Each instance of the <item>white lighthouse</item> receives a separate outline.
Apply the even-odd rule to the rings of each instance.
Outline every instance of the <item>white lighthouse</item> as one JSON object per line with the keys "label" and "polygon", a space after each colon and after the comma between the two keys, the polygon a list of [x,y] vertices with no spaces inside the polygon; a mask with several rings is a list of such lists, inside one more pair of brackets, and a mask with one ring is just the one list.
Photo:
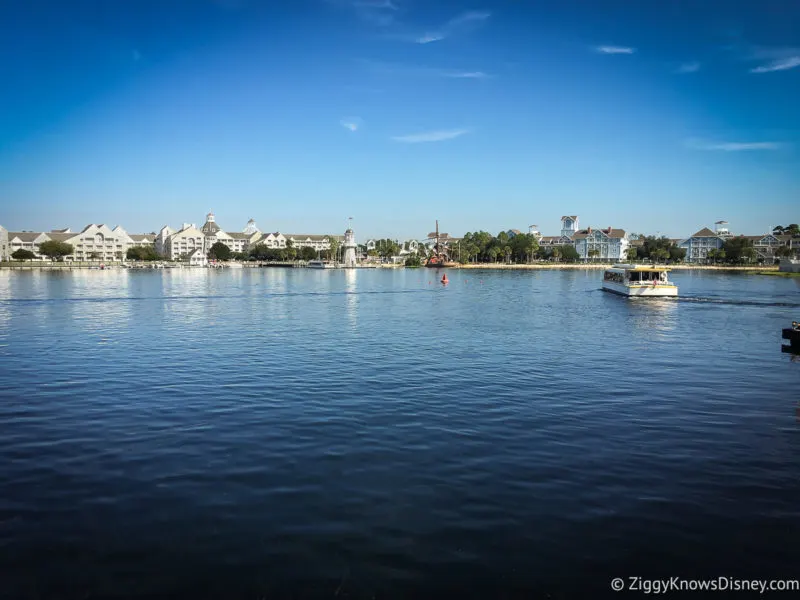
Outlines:
{"label": "white lighthouse", "polygon": [[[357,266],[356,255],[356,245],[354,233],[352,226],[349,226],[345,233],[344,240],[344,268],[354,268]],[[352,216],[348,219],[352,222]]]}

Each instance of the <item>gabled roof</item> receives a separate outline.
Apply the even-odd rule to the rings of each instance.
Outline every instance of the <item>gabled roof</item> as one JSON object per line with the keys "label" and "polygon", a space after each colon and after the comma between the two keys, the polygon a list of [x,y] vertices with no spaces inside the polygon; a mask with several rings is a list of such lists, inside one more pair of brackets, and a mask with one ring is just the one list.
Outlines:
{"label": "gabled roof", "polygon": [[257,233],[252,234],[236,232],[231,232],[233,233],[227,233],[228,237],[232,239],[249,239],[254,236],[252,235],[257,235]]}
{"label": "gabled roof", "polygon": [[578,218],[578,216],[566,215],[568,216],[563,216],[562,215],[561,220],[568,219],[577,220]]}
{"label": "gabled roof", "polygon": [[598,231],[608,238],[620,239],[625,237],[625,231],[621,229],[615,229],[610,227],[606,229],[593,229],[589,228],[576,232],[573,236],[574,239],[583,239]]}
{"label": "gabled roof", "polygon": [[152,234],[129,234],[129,237],[134,241],[139,242],[143,241],[154,242],[156,237]]}
{"label": "gabled roof", "polygon": [[50,232],[55,233],[72,233],[70,228],[68,227],[68,228],[58,229],[54,229]]}
{"label": "gabled roof", "polygon": [[288,239],[304,240],[319,241],[323,241],[327,239],[343,240],[343,236],[318,234],[283,234]]}
{"label": "gabled roof", "polygon": [[51,233],[47,234],[50,239],[61,242],[66,242],[80,234],[74,233]]}
{"label": "gabled roof", "polygon": [[572,239],[566,236],[557,235],[559,236],[543,236],[539,238],[539,243],[551,244],[556,242],[571,243]]}
{"label": "gabled roof", "polygon": [[710,228],[705,227],[697,232],[691,236],[689,237],[719,237],[716,233],[709,229]]}
{"label": "gabled roof", "polygon": [[49,237],[47,234],[40,232],[8,232],[8,236],[9,240],[18,239],[22,242],[28,243],[29,242],[34,242],[38,237],[42,236]]}

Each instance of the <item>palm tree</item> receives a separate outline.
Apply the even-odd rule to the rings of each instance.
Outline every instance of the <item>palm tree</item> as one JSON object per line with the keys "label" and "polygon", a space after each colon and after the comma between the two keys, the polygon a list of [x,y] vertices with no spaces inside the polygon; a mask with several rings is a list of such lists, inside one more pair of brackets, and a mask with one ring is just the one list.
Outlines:
{"label": "palm tree", "polygon": [[597,249],[590,249],[587,254],[591,258],[596,258],[598,255],[599,257],[600,251]]}
{"label": "palm tree", "polygon": [[555,260],[558,261],[562,255],[562,251],[560,247],[557,246],[552,248],[552,255]]}

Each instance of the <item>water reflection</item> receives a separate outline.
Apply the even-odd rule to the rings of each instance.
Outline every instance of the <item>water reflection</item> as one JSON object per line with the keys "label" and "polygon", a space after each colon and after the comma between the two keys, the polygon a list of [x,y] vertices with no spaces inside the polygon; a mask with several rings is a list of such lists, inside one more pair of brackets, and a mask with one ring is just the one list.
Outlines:
{"label": "water reflection", "polygon": [[344,269],[345,282],[346,302],[346,314],[351,328],[356,329],[357,325],[358,302],[357,287],[357,269]]}
{"label": "water reflection", "polygon": [[677,323],[678,303],[673,299],[649,299],[627,299],[629,310],[634,329],[655,333],[657,337],[667,337],[675,328]]}

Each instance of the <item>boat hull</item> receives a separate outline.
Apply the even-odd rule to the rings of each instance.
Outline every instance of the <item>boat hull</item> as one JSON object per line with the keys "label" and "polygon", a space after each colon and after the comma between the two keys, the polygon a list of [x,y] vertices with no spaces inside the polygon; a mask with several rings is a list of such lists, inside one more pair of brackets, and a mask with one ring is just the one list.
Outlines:
{"label": "boat hull", "polygon": [[671,284],[647,285],[625,285],[621,283],[607,281],[603,281],[602,288],[607,291],[628,297],[678,297],[678,290],[677,286]]}
{"label": "boat hull", "polygon": [[306,267],[313,269],[332,269],[337,268],[335,264],[329,262],[317,261],[309,261]]}

